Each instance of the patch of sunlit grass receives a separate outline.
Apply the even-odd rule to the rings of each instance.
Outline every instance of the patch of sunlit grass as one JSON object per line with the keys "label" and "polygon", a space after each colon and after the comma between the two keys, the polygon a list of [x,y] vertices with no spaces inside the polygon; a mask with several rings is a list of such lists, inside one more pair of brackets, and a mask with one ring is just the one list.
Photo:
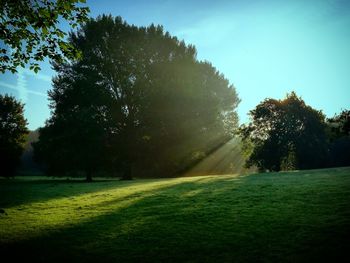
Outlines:
{"label": "patch of sunlit grass", "polygon": [[[122,182],[114,180],[109,182],[97,182],[92,184],[80,183],[75,180],[70,184],[64,181],[51,184],[42,184],[43,189],[38,189],[39,191],[31,194],[44,195],[52,191],[56,191],[58,187],[62,191],[55,197],[44,200],[38,200],[24,203],[12,206],[11,193],[9,193],[8,200],[1,199],[1,203],[6,205],[6,215],[0,220],[0,235],[2,240],[8,242],[31,238],[35,236],[39,236],[63,227],[73,226],[103,215],[112,212],[116,212],[120,209],[125,208],[142,199],[151,197],[157,193],[157,191],[165,187],[174,186],[179,183],[191,180],[188,178],[177,178],[179,179],[159,180],[140,180],[134,183],[126,182]],[[36,183],[36,180],[44,180],[41,178],[28,178],[28,182]],[[21,197],[25,200],[28,193],[23,192]],[[18,181],[23,181],[24,178],[19,177]],[[199,178],[190,181],[201,180]]]}

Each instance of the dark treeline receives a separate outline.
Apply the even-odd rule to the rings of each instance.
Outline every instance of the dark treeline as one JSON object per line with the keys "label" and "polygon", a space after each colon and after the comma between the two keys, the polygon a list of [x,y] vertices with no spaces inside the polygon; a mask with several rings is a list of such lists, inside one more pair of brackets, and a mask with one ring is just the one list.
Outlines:
{"label": "dark treeline", "polygon": [[[209,62],[196,60],[196,48],[173,37],[160,26],[139,27],[127,24],[121,18],[103,15],[95,19],[87,19],[87,7],[81,8],[76,6],[77,0],[66,7],[56,3],[58,9],[53,9],[54,2],[45,1],[47,11],[36,5],[18,6],[7,2],[0,10],[11,15],[0,18],[0,23],[7,33],[0,38],[15,49],[27,41],[26,49],[9,54],[3,52],[0,71],[15,71],[18,66],[24,67],[30,60],[39,61],[46,57],[51,58],[53,67],[57,74],[53,79],[53,88],[49,92],[51,116],[38,132],[40,139],[33,144],[35,158],[41,166],[31,164],[32,152],[27,152],[21,159],[34,170],[43,167],[48,175],[64,176],[85,175],[89,181],[96,175],[112,175],[130,179],[135,175],[156,177],[179,175],[230,140],[238,129],[246,157],[246,167],[256,167],[261,171],[274,171],[298,169],[307,169],[350,165],[350,111],[344,110],[332,118],[326,119],[325,115],[309,106],[293,92],[281,100],[267,98],[250,112],[251,122],[238,128],[238,120],[236,109],[240,101],[234,87]],[[19,164],[27,134],[26,121],[23,115],[23,105],[10,96],[0,96],[0,155],[4,176],[13,176]],[[47,16],[51,12],[51,18],[66,12],[77,16],[66,16],[72,26],[84,22],[76,32],[71,32],[69,39],[63,39],[64,35]],[[38,31],[21,33],[29,24]],[[40,67],[35,61],[29,67],[36,72]],[[10,20],[20,18],[28,23]],[[34,21],[32,13],[39,15]]]}
{"label": "dark treeline", "polygon": [[243,144],[244,150],[247,156],[246,166],[250,167],[254,166],[258,167],[260,171],[272,171],[321,168],[339,166],[346,166],[350,165],[350,111],[345,110],[332,118],[326,119],[324,114],[305,104],[305,102],[293,92],[282,100],[270,99],[266,99],[258,105],[250,112],[251,120],[249,124],[241,126],[240,133],[243,139]]}
{"label": "dark treeline", "polygon": [[195,48],[182,42],[171,36],[159,26],[139,27],[127,24],[119,17],[103,16],[91,19],[76,32],[70,34],[70,44],[81,51],[82,57],[65,63],[55,63],[54,68],[57,73],[53,80],[53,88],[49,93],[52,115],[40,132],[39,141],[33,145],[37,159],[45,164],[48,173],[62,175],[70,173],[85,172],[89,181],[93,175],[104,172],[120,175],[129,180],[133,175],[169,176],[174,175],[189,166],[211,149],[229,139],[238,123],[238,118],[235,110],[239,102],[235,89],[210,63],[197,61]]}

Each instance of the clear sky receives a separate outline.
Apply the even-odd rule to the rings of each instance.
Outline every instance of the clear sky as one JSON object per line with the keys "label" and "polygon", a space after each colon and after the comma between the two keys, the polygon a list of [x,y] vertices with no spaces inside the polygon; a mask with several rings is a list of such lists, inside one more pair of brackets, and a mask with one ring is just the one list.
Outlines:
{"label": "clear sky", "polygon": [[[248,120],[247,113],[266,97],[283,98],[287,92],[294,90],[311,106],[322,111],[330,117],[344,109],[350,109],[350,0],[293,0],[289,1],[267,0],[194,1],[190,0],[164,1],[140,0],[128,1],[88,0],[86,4],[90,7],[93,18],[102,13],[119,15],[128,22],[140,26],[145,26],[153,23],[163,25],[165,30],[188,43],[196,46],[199,60],[209,60],[236,88],[242,101],[238,109],[241,123]],[[51,88],[51,77],[55,74],[48,63],[42,63],[43,70],[37,75],[24,68],[14,75],[10,73],[0,75],[0,93],[10,93],[25,103],[25,115],[29,122],[29,129],[41,127],[50,114],[46,92]],[[68,29],[62,25],[63,29]]]}

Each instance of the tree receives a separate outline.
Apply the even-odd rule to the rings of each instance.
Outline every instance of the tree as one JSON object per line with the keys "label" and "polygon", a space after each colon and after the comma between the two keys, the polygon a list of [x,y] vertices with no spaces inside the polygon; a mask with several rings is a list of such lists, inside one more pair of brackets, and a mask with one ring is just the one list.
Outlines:
{"label": "tree", "polygon": [[331,139],[337,138],[345,136],[350,136],[350,110],[343,110],[342,112],[332,118],[327,118],[327,122],[329,126],[331,134]]}
{"label": "tree", "polygon": [[255,165],[261,170],[279,171],[280,170],[301,169],[316,168],[321,167],[325,164],[327,153],[327,139],[325,129],[325,118],[322,112],[316,110],[305,104],[306,103],[293,92],[283,100],[266,99],[255,107],[250,113],[251,117],[251,122],[247,125],[243,125],[240,129],[244,144],[250,145],[250,155],[247,161],[247,166]]}
{"label": "tree", "polygon": [[350,110],[343,110],[342,112],[332,118],[327,119],[327,124],[329,128],[330,150],[330,166],[350,166]]}
{"label": "tree", "polygon": [[[70,167],[62,164],[76,159],[75,166],[83,169],[82,164],[90,160],[96,170],[107,169],[122,172],[125,179],[131,178],[132,174],[147,169],[153,176],[162,173],[174,174],[185,158],[207,146],[213,139],[222,141],[237,121],[236,108],[239,100],[233,86],[213,67],[209,63],[197,61],[195,48],[171,36],[159,26],[139,27],[127,24],[119,17],[103,16],[90,20],[77,32],[71,35],[70,43],[82,53],[82,59],[54,65],[58,75],[54,80],[54,87],[50,94],[51,106],[54,113],[41,132],[40,143],[45,153],[50,153],[52,160],[59,160],[60,167]],[[84,143],[80,141],[83,135],[87,134]],[[67,152],[62,155],[58,147]],[[63,147],[68,141],[70,146]],[[210,133],[214,138],[206,137]],[[84,156],[91,152],[91,157]],[[166,171],[170,166],[172,170]]]}
{"label": "tree", "polygon": [[0,95],[0,154],[1,166],[2,174],[7,177],[14,176],[16,169],[20,163],[20,158],[24,148],[25,138],[28,132],[27,127],[26,129],[27,122],[23,115],[23,109],[24,105],[19,102],[14,99],[16,98],[6,95]]}
{"label": "tree", "polygon": [[30,68],[36,72],[40,69],[38,61],[42,61],[46,57],[57,62],[59,62],[66,58],[71,59],[78,56],[79,54],[70,43],[65,40],[66,33],[58,28],[58,24],[65,20],[70,26],[75,27],[87,20],[88,7],[79,6],[78,3],[85,3],[85,0],[60,0],[56,1],[50,0],[0,0],[0,48],[0,71],[3,73],[8,70],[14,73],[18,66],[25,67],[29,62]]}

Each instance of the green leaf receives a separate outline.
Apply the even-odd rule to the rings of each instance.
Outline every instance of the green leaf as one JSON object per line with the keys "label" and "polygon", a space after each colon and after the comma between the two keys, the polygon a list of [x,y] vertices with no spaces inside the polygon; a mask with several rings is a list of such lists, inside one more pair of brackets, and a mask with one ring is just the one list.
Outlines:
{"label": "green leaf", "polygon": [[34,70],[35,74],[36,72],[37,74],[40,69],[40,67],[35,67]]}
{"label": "green leaf", "polygon": [[42,27],[42,33],[45,35],[49,34],[48,33],[48,29],[46,27]]}

